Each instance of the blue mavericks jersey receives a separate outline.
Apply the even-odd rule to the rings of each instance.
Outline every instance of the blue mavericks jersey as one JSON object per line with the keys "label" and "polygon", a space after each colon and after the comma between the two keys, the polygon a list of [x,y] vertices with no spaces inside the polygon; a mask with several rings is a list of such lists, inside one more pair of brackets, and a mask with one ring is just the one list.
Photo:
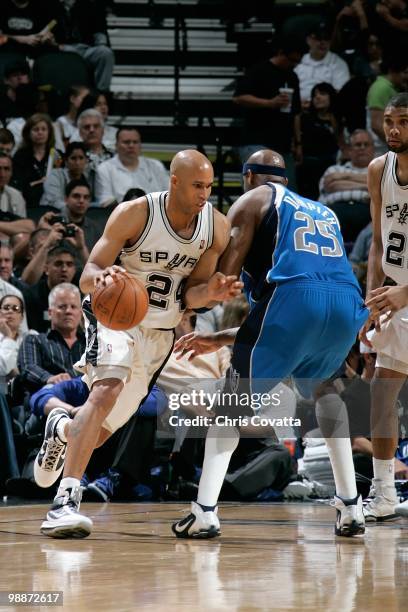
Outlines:
{"label": "blue mavericks jersey", "polygon": [[272,265],[267,274],[268,283],[282,283],[294,280],[317,280],[330,281],[351,284],[359,290],[359,286],[347,258],[337,217],[330,209],[322,204],[300,196],[279,184],[269,184],[274,194],[274,204],[277,214],[277,229],[274,252],[272,258]]}

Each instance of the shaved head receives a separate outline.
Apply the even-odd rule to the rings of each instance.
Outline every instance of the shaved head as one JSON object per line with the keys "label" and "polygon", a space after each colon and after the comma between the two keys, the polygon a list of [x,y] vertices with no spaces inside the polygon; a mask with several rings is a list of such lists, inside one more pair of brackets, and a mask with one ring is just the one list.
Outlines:
{"label": "shaved head", "polygon": [[173,159],[170,166],[170,174],[178,176],[184,175],[187,173],[212,170],[212,164],[204,155],[196,150],[188,149],[177,153]]}
{"label": "shaved head", "polygon": [[271,165],[283,168],[285,168],[285,163],[283,157],[279,153],[269,149],[265,149],[254,152],[248,159],[246,163],[255,163],[265,165]]}
{"label": "shaved head", "polygon": [[[277,152],[269,149],[265,149],[254,152],[247,160],[246,164],[256,164],[276,167],[285,169],[285,162],[283,156]],[[256,187],[263,185],[267,182],[277,182],[286,186],[288,182],[286,178],[271,174],[270,175],[264,174],[257,174],[249,168],[244,176],[244,190],[247,191]]]}

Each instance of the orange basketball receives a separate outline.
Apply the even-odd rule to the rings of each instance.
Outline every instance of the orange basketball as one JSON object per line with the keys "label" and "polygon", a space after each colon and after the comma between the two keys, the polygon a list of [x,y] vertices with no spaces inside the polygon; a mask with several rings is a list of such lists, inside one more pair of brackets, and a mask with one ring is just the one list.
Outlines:
{"label": "orange basketball", "polygon": [[93,312],[97,319],[105,326],[114,330],[127,330],[133,327],[142,321],[147,312],[149,299],[147,291],[141,281],[134,277],[126,273],[118,272],[115,282],[108,277],[108,285],[97,288],[92,295],[91,299]]}

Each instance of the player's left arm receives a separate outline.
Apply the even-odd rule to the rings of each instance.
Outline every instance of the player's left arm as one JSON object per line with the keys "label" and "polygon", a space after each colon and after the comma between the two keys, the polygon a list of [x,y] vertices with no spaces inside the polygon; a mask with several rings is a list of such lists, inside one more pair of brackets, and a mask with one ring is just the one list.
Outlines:
{"label": "player's left arm", "polygon": [[215,302],[226,301],[235,297],[240,294],[243,284],[237,280],[237,275],[226,275],[221,272],[216,272],[219,259],[227,247],[230,237],[230,223],[228,219],[218,211],[214,210],[214,237],[212,246],[201,256],[195,268],[188,278],[185,286],[184,295],[184,301],[187,308],[196,309],[210,306]]}

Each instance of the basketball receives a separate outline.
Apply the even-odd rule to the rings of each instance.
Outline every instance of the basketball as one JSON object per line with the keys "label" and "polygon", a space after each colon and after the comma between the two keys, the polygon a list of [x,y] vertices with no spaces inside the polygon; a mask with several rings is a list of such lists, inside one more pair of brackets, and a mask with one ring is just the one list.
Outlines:
{"label": "basketball", "polygon": [[109,328],[116,331],[130,329],[142,321],[146,314],[148,309],[148,294],[143,284],[136,278],[126,273],[119,272],[115,281],[108,277],[107,285],[103,285],[96,289],[92,295],[92,309],[94,314],[100,323]]}

